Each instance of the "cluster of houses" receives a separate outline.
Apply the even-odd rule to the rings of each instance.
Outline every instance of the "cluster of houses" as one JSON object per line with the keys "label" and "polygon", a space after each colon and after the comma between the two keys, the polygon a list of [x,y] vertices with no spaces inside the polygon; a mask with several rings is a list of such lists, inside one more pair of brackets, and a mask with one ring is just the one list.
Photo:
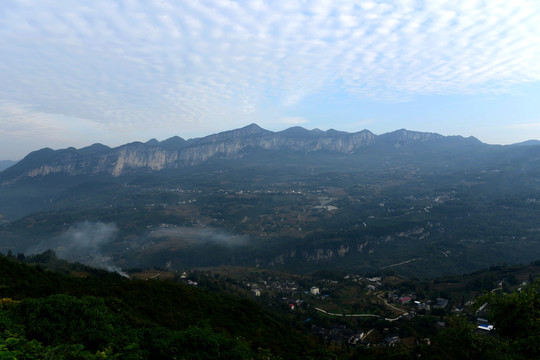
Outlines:
{"label": "cluster of houses", "polygon": [[265,290],[273,292],[280,294],[295,295],[299,288],[298,284],[294,281],[289,280],[283,281],[270,281],[262,280],[258,282],[244,282],[244,285],[250,289],[252,294],[257,297],[261,295],[261,292]]}
{"label": "cluster of houses", "polygon": [[371,290],[369,291],[374,291],[382,287],[382,278],[380,277],[370,277],[366,278],[359,275],[353,274],[349,274],[344,277],[345,282],[346,281],[350,281],[355,283],[364,284],[365,284],[366,289]]}
{"label": "cluster of houses", "polygon": [[399,343],[403,342],[406,343],[410,343],[412,338],[407,338],[403,339],[394,333],[388,331],[391,329],[386,329],[382,332],[388,332],[381,341],[375,344],[371,343],[372,339],[368,338],[370,334],[374,329],[367,332],[360,332],[347,328],[347,326],[343,324],[331,324],[331,327],[327,328],[312,325],[310,330],[313,335],[326,342],[338,345],[347,344],[353,346],[361,346],[370,347],[374,346],[383,347],[394,346]]}
{"label": "cluster of houses", "polygon": [[[245,282],[253,296],[258,297],[265,291],[278,296],[274,298],[287,305],[290,310],[295,310],[306,305],[303,299],[309,302],[309,299],[325,300],[328,296],[323,293],[339,283],[334,280],[319,280],[319,286],[314,285],[308,288],[302,288],[295,280],[278,280],[269,278],[265,280],[260,280],[250,283]],[[436,309],[449,309],[449,300],[441,297],[429,300],[419,299],[415,293],[405,293],[395,290],[389,290],[384,297],[388,303],[392,303],[404,308],[407,312],[400,317],[404,319],[409,319],[422,314],[422,310],[429,311]],[[329,327],[323,327],[313,324],[309,320],[309,329],[312,334],[324,341],[340,345],[345,344],[353,346],[374,346],[369,343],[368,334],[361,331],[355,331],[342,324],[333,324]],[[348,275],[343,279],[347,282],[354,282],[371,292],[382,291],[383,287],[383,279],[379,277],[368,278],[357,275]],[[385,339],[375,346],[393,346],[399,342],[405,341],[398,336],[388,332],[383,338]],[[477,331],[485,333],[491,333],[495,328],[487,320],[478,318]],[[452,312],[463,312],[463,307],[453,307]],[[446,327],[446,322],[440,321],[435,326],[442,328]]]}
{"label": "cluster of houses", "polygon": [[198,285],[197,281],[195,281],[188,279],[186,271],[185,273],[184,271],[180,277],[180,282],[182,282],[189,285],[196,286]]}
{"label": "cluster of houses", "polygon": [[299,298],[305,296],[313,296],[319,299],[324,299],[328,298],[328,295],[320,293],[320,288],[316,286],[312,286],[309,290],[305,290],[301,289],[297,282],[291,280],[279,281],[280,280],[271,281],[261,280],[257,282],[244,282],[244,284],[249,290],[252,296],[256,297],[260,297],[263,292],[267,292],[276,295],[280,295],[279,299],[280,299],[282,303],[286,303],[290,310],[295,310],[299,307],[304,305],[304,300]]}
{"label": "cluster of houses", "polygon": [[[259,297],[264,293],[270,294],[270,298],[287,307],[292,311],[308,307],[310,301],[319,301],[327,299],[326,291],[332,292],[334,288],[338,289],[341,282],[333,280],[320,280],[315,284],[308,285],[291,279],[282,279],[264,276],[249,280],[242,283],[254,297]],[[429,338],[423,339],[416,339],[412,337],[400,338],[396,333],[400,328],[391,327],[382,329],[356,330],[349,328],[345,324],[334,323],[326,325],[317,324],[310,319],[306,319],[306,329],[323,341],[339,345],[372,347],[373,346],[393,346],[398,343],[411,344],[423,341],[429,344]],[[464,306],[449,309],[450,303],[448,299],[441,297],[429,300],[418,298],[414,292],[404,292],[396,290],[386,290],[384,297],[385,302],[392,307],[396,306],[402,309],[405,313],[396,318],[405,319],[410,319],[435,309],[444,309],[445,311],[462,312]],[[362,288],[382,299],[382,295],[385,288],[381,277],[364,277],[357,275],[347,275],[343,280],[348,283],[353,282]],[[488,321],[479,317],[477,323],[477,331],[488,334],[494,332],[494,326]],[[448,326],[442,320],[433,325],[440,329]],[[396,319],[387,319],[391,321]]]}
{"label": "cluster of houses", "polygon": [[331,328],[320,327],[313,325],[311,328],[311,333],[320,339],[329,342],[336,344],[366,345],[365,341],[366,335],[363,331],[359,333],[352,330],[346,327],[346,325],[340,324],[331,324]]}
{"label": "cluster of houses", "polygon": [[394,291],[391,291],[386,295],[389,300],[394,303],[404,306],[410,304],[414,304],[414,308],[419,309],[431,310],[432,309],[445,309],[449,303],[448,299],[438,297],[435,301],[430,300],[423,302],[416,300],[417,296],[413,293],[405,294],[400,294]]}

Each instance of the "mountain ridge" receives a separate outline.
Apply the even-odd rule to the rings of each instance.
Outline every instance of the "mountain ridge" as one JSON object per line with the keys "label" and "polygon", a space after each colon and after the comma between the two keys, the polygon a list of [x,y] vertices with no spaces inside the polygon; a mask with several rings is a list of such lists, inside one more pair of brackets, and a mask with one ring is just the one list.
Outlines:
{"label": "mountain ridge", "polygon": [[[402,129],[381,136],[365,130],[354,133],[314,130],[294,127],[276,133],[254,125],[189,141],[176,136],[163,141],[132,142],[112,149],[96,143],[84,149],[38,150],[0,174],[0,247],[25,252],[33,246],[63,249],[64,234],[71,236],[81,233],[104,234],[103,256],[112,257],[116,266],[207,266],[226,264],[242,264],[307,271],[314,271],[323,267],[343,268],[352,267],[366,271],[400,268],[400,273],[418,276],[441,274],[445,271],[468,271],[498,262],[529,261],[537,257],[540,246],[536,215],[540,204],[540,157],[539,146],[500,146],[484,144],[477,139],[418,132]],[[76,255],[86,258],[88,253]]]}
{"label": "mountain ridge", "polygon": [[254,123],[244,127],[189,140],[174,136],[160,142],[154,139],[144,142],[132,142],[113,148],[98,143],[79,149],[71,148],[55,150],[46,148],[32,152],[15,165],[0,173],[0,183],[7,184],[15,182],[22,178],[44,176],[51,174],[80,175],[92,175],[104,173],[117,177],[133,171],[157,171],[170,168],[179,168],[197,165],[216,157],[228,159],[242,158],[251,149],[259,149],[265,151],[279,151],[309,153],[325,151],[350,155],[369,147],[378,146],[394,148],[400,148],[407,145],[449,141],[466,143],[470,145],[487,146],[476,139],[464,138],[460,136],[448,137],[434,133],[419,132],[402,129],[380,135],[376,135],[368,130],[351,133],[334,130],[322,131],[317,129],[309,130],[298,126],[275,132],[266,130]]}

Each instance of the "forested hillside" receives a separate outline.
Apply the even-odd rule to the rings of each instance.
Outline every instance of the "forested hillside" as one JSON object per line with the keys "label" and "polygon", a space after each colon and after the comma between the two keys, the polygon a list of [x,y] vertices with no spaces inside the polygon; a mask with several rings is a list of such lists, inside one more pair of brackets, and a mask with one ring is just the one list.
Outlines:
{"label": "forested hillside", "polygon": [[[269,312],[252,300],[223,293],[217,282],[211,291],[169,281],[147,280],[129,280],[119,275],[56,259],[50,252],[33,259],[70,274],[49,270],[42,265],[27,265],[12,255],[0,257],[0,355],[7,359],[288,359],[414,359],[419,358],[446,359],[533,359],[540,354],[538,339],[540,335],[540,299],[538,282],[510,294],[491,292],[477,299],[478,307],[485,303],[496,330],[490,333],[482,333],[463,315],[444,315],[445,327],[421,341],[396,343],[383,346],[337,346],[335,342],[321,341],[311,336],[307,326],[276,310]],[[423,329],[429,318],[417,318],[412,321],[397,323],[407,329]]]}
{"label": "forested hillside", "polygon": [[213,293],[193,287],[160,281],[131,281],[116,274],[80,268],[83,278],[51,271],[39,266],[31,266],[0,256],[0,295],[1,301],[0,326],[2,341],[0,350],[9,351],[18,359],[41,357],[59,359],[99,358],[106,357],[126,359],[169,359],[176,358],[235,359],[247,359],[257,357],[259,353],[270,354],[284,358],[298,358],[317,349],[306,337],[281,324],[266,313],[251,300]]}

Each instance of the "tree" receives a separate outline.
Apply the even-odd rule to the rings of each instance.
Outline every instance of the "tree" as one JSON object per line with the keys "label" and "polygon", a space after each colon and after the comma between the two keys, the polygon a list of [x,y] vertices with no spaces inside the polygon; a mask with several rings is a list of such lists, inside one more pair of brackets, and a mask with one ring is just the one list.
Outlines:
{"label": "tree", "polygon": [[17,311],[26,329],[26,336],[30,339],[36,339],[50,345],[71,344],[82,344],[93,350],[103,349],[107,345],[113,334],[113,314],[105,305],[103,299],[90,296],[86,296],[79,299],[75,297],[61,294],[57,294],[45,298],[33,299],[26,299],[17,305]]}
{"label": "tree", "polygon": [[490,309],[490,316],[493,323],[498,334],[509,341],[512,351],[516,352],[530,358],[538,358],[540,354],[540,280],[530,284],[521,290],[510,294],[492,293],[485,295],[483,300],[476,302],[481,304],[487,301]]}

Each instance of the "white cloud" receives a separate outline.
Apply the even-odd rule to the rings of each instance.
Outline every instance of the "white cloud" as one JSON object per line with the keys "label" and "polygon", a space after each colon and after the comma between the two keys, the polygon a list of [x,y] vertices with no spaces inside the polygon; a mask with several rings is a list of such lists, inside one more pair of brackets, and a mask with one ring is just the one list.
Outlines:
{"label": "white cloud", "polygon": [[536,1],[465,1],[336,2],[328,0],[271,2],[262,0],[248,2],[220,0],[186,1],[119,1],[97,0],[90,3],[34,0],[25,2],[2,2],[0,24],[0,101],[25,105],[37,127],[47,126],[44,114],[82,119],[92,126],[121,129],[139,129],[172,128],[181,130],[230,128],[269,115],[260,113],[268,109],[278,112],[297,106],[315,94],[345,92],[363,99],[403,100],[415,95],[492,93],[507,92],[522,84],[540,81],[540,3]]}

